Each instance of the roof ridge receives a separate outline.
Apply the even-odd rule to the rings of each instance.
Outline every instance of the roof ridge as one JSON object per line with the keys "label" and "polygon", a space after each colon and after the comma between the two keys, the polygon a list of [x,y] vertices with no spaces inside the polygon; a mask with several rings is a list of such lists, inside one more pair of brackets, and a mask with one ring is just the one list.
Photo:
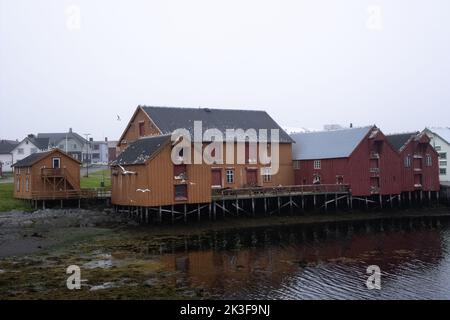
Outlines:
{"label": "roof ridge", "polygon": [[314,134],[321,133],[332,133],[342,131],[350,131],[360,129],[369,129],[373,127],[374,126],[360,126],[362,127],[345,128],[341,128],[333,130],[319,130],[315,131],[299,132],[294,132],[289,135],[292,135]]}
{"label": "roof ridge", "polygon": [[163,106],[156,106],[142,105],[138,105],[138,107],[147,108],[158,108],[165,109],[163,108],[171,109],[192,110],[207,110],[228,111],[241,111],[258,112],[262,112],[267,113],[267,111],[262,109],[247,109],[227,108],[206,107],[204,107],[200,106],[196,108],[194,107],[183,107]]}

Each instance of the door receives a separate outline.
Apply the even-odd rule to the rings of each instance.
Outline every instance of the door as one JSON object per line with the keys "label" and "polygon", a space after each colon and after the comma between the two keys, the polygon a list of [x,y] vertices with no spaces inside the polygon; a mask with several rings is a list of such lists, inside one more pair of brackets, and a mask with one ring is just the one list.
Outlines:
{"label": "door", "polygon": [[60,167],[60,158],[53,158],[53,168],[55,169],[59,169]]}
{"label": "door", "polygon": [[222,182],[221,171],[220,169],[214,169],[211,171],[212,181],[212,187],[220,187],[222,186]]}
{"label": "door", "polygon": [[247,169],[247,179],[246,179],[248,187],[249,186],[256,186],[258,184],[257,175],[257,170],[255,169]]}

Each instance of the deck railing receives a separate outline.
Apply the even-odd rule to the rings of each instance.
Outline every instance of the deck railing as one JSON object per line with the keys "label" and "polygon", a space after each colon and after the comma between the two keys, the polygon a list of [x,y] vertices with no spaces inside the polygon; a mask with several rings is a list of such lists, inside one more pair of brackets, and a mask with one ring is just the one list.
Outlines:
{"label": "deck railing", "polygon": [[348,193],[349,191],[349,185],[341,184],[324,184],[318,185],[302,185],[290,186],[268,187],[254,187],[250,188],[228,189],[212,189],[212,196],[215,198],[244,197],[254,197],[279,196],[300,195],[305,194]]}
{"label": "deck railing", "polygon": [[58,191],[60,190],[52,191],[54,190],[32,191],[32,200],[49,200],[72,199],[103,199],[111,197],[111,189],[100,188],[98,189],[90,189],[72,190]]}
{"label": "deck railing", "polygon": [[42,168],[41,170],[41,174],[42,176],[51,177],[61,177],[66,175],[66,170],[63,168]]}

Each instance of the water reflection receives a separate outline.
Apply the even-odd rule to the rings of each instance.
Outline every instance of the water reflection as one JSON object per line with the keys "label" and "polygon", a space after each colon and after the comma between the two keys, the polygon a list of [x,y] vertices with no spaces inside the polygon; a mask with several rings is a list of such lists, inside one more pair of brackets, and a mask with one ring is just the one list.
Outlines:
{"label": "water reflection", "polygon": [[[370,223],[340,223],[336,224],[252,229],[226,232],[216,232],[199,237],[185,238],[181,241],[176,239],[160,245],[158,251],[167,269],[180,272],[183,282],[189,285],[206,287],[216,298],[262,299],[347,299],[370,298],[405,299],[450,299],[450,281],[447,275],[450,270],[450,260],[448,248],[450,230],[448,221],[433,219],[411,220],[407,219],[383,220]],[[366,268],[370,265],[379,265],[382,271],[382,290],[368,290],[365,284],[367,279]]]}

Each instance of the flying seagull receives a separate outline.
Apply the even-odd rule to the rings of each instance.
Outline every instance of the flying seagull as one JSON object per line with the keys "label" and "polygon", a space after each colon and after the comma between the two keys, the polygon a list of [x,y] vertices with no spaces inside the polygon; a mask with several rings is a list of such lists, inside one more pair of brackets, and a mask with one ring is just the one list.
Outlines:
{"label": "flying seagull", "polygon": [[137,189],[136,192],[141,192],[145,193],[146,192],[150,192],[150,189]]}
{"label": "flying seagull", "polygon": [[117,115],[117,121],[121,121],[121,119],[119,115]]}
{"label": "flying seagull", "polygon": [[122,174],[126,175],[129,174],[136,174],[136,172],[129,171],[125,170],[125,168],[120,165],[118,166],[121,168],[122,172]]}

